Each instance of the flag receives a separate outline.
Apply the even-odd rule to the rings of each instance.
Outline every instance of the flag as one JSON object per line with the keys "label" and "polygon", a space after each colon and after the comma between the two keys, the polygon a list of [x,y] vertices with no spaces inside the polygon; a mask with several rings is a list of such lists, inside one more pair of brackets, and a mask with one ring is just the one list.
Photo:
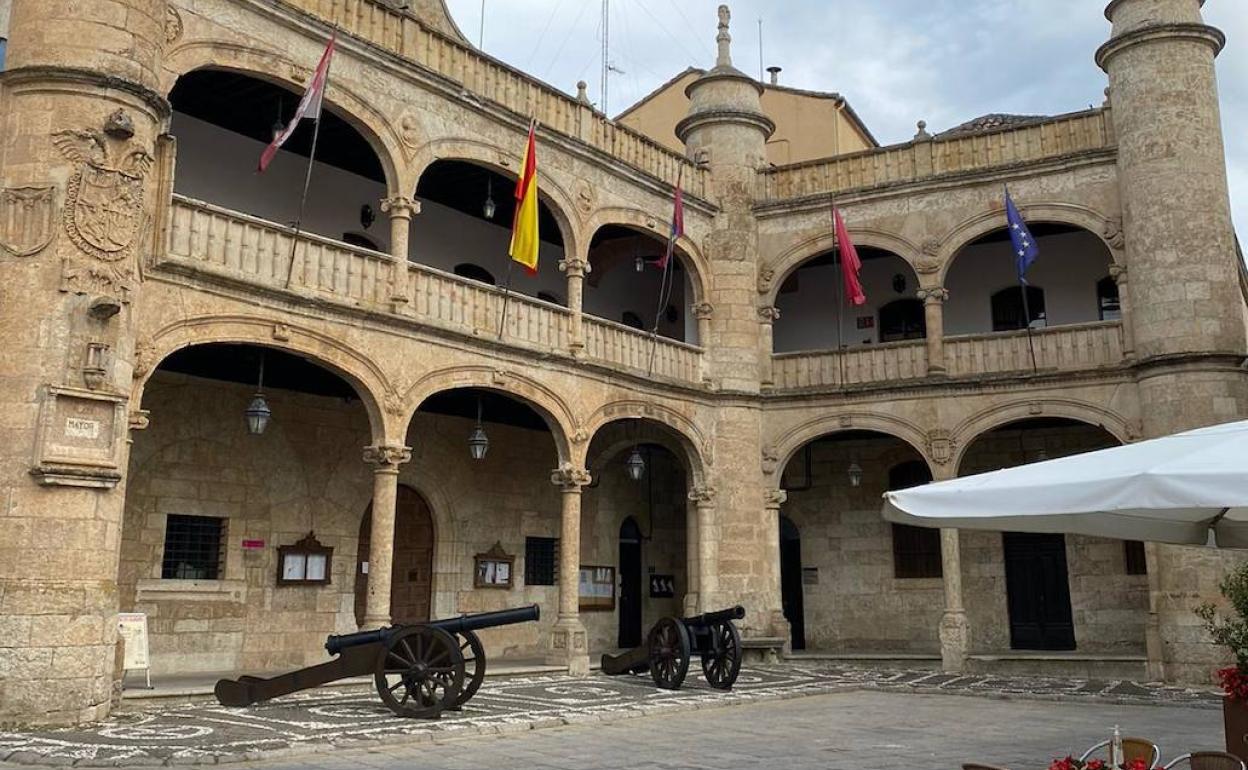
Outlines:
{"label": "flag", "polygon": [[525,154],[515,192],[516,205],[509,251],[511,258],[524,266],[529,274],[533,275],[537,273],[540,241],[539,228],[538,184],[535,135],[536,120],[530,126]]}
{"label": "flag", "polygon": [[259,162],[259,172],[265,171],[278,151],[293,134],[305,116],[318,121],[320,118],[324,94],[327,86],[330,66],[335,47],[336,33],[331,37],[308,86],[291,120],[264,150]]}
{"label": "flag", "polygon": [[1026,273],[1031,264],[1039,257],[1039,249],[1035,239],[1029,230],[1022,216],[1012,200],[1007,188],[1005,192],[1005,199],[1006,213],[1010,236],[1014,250],[1018,279],[1022,285],[1027,286]]}
{"label": "flag", "polygon": [[674,208],[669,239],[666,251],[662,259],[655,264],[660,270],[665,270],[674,252],[676,242],[684,235],[683,192],[681,186],[681,176],[678,176],[675,192]]}
{"label": "flag", "polygon": [[840,253],[840,263],[842,271],[846,295],[850,303],[855,306],[860,306],[866,304],[867,300],[859,279],[859,275],[861,268],[861,262],[839,211],[833,208],[837,243]]}

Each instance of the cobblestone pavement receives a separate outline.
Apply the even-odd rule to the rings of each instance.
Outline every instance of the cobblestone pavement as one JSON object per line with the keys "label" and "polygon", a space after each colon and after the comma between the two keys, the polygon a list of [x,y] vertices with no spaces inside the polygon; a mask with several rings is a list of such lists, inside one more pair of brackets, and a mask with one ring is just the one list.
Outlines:
{"label": "cobblestone pavement", "polygon": [[[1220,700],[1215,692],[1123,682],[987,676],[958,676],[922,671],[887,671],[814,664],[793,664],[746,669],[731,693],[716,692],[691,675],[681,692],[658,690],[647,677],[594,677],[537,676],[490,679],[463,711],[432,722],[396,719],[366,687],[302,693],[248,709],[225,708],[212,703],[186,705],[149,713],[123,715],[94,727],[26,733],[0,733],[0,761],[85,766],[129,766],[230,762],[279,757],[303,757],[295,766],[328,766],[338,755],[312,756],[333,748],[399,747],[405,750],[450,738],[486,734],[520,734],[539,728],[586,724],[598,726],[636,717],[661,716],[657,730],[664,733],[669,718],[701,720],[703,714],[714,714],[717,721],[727,719],[721,711],[689,715],[684,712],[721,706],[861,690],[988,696],[999,700],[951,699],[954,722],[962,731],[970,726],[962,712],[979,709],[991,725],[1003,698],[1062,701],[1060,706],[1031,704],[1046,714],[1068,714],[1073,709],[1109,715],[1131,706],[1147,706],[1151,724],[1169,724],[1163,713],[1190,715],[1198,722],[1218,723]],[[912,701],[893,698],[893,715],[873,724],[878,737],[909,728]],[[824,715],[830,729],[846,715],[861,719],[857,707]],[[1011,724],[1007,735],[1029,726]]]}

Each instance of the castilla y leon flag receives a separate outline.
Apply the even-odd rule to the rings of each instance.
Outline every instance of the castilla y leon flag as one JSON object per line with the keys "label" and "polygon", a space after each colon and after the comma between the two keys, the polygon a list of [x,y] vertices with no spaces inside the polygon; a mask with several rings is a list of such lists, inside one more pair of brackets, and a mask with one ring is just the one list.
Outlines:
{"label": "castilla y leon flag", "polygon": [[525,267],[528,274],[533,275],[537,273],[540,241],[539,232],[538,182],[535,138],[536,120],[530,126],[525,154],[515,192],[516,206],[509,252],[511,258]]}
{"label": "castilla y leon flag", "polygon": [[670,234],[666,250],[662,259],[655,264],[661,270],[665,270],[673,254],[676,242],[684,235],[683,198],[683,193],[681,185],[683,174],[682,168],[676,183],[674,207]]}
{"label": "castilla y leon flag", "polygon": [[324,94],[327,86],[330,66],[335,47],[336,32],[331,37],[305,92],[291,120],[264,150],[260,159],[258,171],[262,173],[266,170],[278,151],[293,134],[305,116],[315,120],[320,119]]}
{"label": "castilla y leon flag", "polygon": [[862,264],[839,211],[833,208],[837,242],[840,253],[840,261],[846,293],[846,297],[853,306],[863,306],[867,300],[859,279],[859,275]]}

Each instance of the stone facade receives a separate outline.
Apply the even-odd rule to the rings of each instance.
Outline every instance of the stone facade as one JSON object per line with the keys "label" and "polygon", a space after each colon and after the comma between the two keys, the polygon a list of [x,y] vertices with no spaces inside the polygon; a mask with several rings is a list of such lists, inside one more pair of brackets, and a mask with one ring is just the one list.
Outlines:
{"label": "stone facade", "polygon": [[[1201,23],[1199,0],[1115,0],[1108,9],[1115,35],[1098,55],[1111,84],[1105,108],[963,136],[918,135],[912,143],[770,169],[766,145],[775,128],[755,82],[732,67],[730,13],[720,10],[717,63],[687,87],[691,110],[674,128],[687,150],[680,154],[473,50],[435,1],[398,11],[390,3],[233,0],[14,0],[0,144],[0,327],[7,342],[0,400],[0,517],[0,722],[71,723],[106,714],[118,680],[116,612],[147,612],[157,673],[278,668],[320,660],[323,635],[391,619],[404,502],[419,497],[432,519],[430,614],[438,616],[538,602],[543,621],[485,635],[491,653],[548,658],[576,673],[617,640],[618,613],[580,611],[579,567],[619,565],[620,528],[631,516],[641,534],[641,573],[673,576],[674,597],[642,597],[642,618],[745,604],[744,635],[774,649],[790,639],[781,561],[781,514],[802,530],[802,560],[820,572],[803,591],[808,642],[833,655],[881,651],[938,656],[951,671],[1010,647],[1001,535],[941,532],[941,577],[890,579],[892,535],[875,510],[891,463],[918,459],[936,479],[1028,460],[1028,442],[1054,455],[1241,417],[1248,413],[1243,284],[1237,278],[1212,65],[1222,35]],[[183,76],[206,68],[252,74],[300,92],[333,24],[341,29],[328,103],[375,152],[386,196],[375,204],[389,233],[381,253],[174,193],[180,165],[169,97]],[[559,231],[563,305],[495,289],[419,264],[420,179],[435,162],[451,159],[514,176],[529,116],[538,117],[543,199]],[[1122,543],[1070,537],[1064,547],[1077,652],[1139,658],[1157,678],[1205,680],[1216,657],[1189,608],[1215,591],[1231,555],[1147,544],[1147,577],[1127,574]],[[1074,230],[1105,264],[1118,292],[1113,316],[1036,331],[1034,365],[1024,333],[946,334],[944,307],[965,300],[946,279],[959,255],[1002,230],[1001,184],[1008,181],[1028,220]],[[836,199],[858,244],[900,259],[926,324],[925,339],[772,355],[785,279],[831,249],[831,200]],[[686,234],[677,245],[689,282],[689,344],[636,332],[582,307],[597,234],[612,225],[663,238],[677,180],[686,190]],[[350,398],[270,386],[270,428],[250,436],[242,418],[252,387],[173,370],[168,361],[213,345],[280,351],[307,360],[352,394]],[[162,577],[169,515],[225,519],[220,577],[200,580]],[[533,419],[487,419],[491,448],[482,462],[468,459],[469,416],[431,407],[441,395],[504,396]],[[275,549],[312,533],[335,552],[328,586],[278,587]],[[495,545],[517,558],[511,590],[473,588],[473,557]],[[522,581],[528,537],[559,538],[551,586]],[[622,461],[637,446],[650,455],[644,486],[624,477]],[[803,489],[789,469],[812,441],[812,473]],[[843,476],[846,459],[863,474],[856,487]]]}

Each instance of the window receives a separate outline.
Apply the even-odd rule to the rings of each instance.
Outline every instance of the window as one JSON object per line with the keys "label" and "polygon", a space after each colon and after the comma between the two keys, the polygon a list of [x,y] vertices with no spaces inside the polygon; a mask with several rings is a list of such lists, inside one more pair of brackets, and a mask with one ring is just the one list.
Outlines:
{"label": "window", "polygon": [[491,285],[496,285],[496,281],[493,275],[487,270],[477,265],[469,263],[462,263],[452,268],[455,275]]}
{"label": "window", "polygon": [[[994,294],[991,299],[993,326],[993,332],[1019,330],[1024,329],[1024,308],[1023,297],[1020,287],[1009,287]],[[1027,286],[1027,303],[1030,314],[1030,328],[1044,328],[1047,324],[1047,317],[1045,309],[1045,298],[1043,289],[1032,286]]]}
{"label": "window", "polygon": [[887,342],[921,339],[926,336],[924,303],[916,299],[900,299],[883,306],[879,309],[880,342]]}
{"label": "window", "polygon": [[371,238],[361,233],[349,232],[343,232],[341,240],[349,245],[374,251],[381,251],[379,245]]}
{"label": "window", "polygon": [[1130,575],[1148,575],[1147,560],[1145,550],[1144,543],[1139,541],[1124,541],[1125,569],[1125,574]]}
{"label": "window", "polygon": [[563,303],[561,299],[554,293],[543,291],[539,291],[537,294],[537,299],[557,305],[562,305]]}
{"label": "window", "polygon": [[622,323],[635,329],[644,330],[645,324],[639,315],[630,311],[626,311],[622,317]]}
{"label": "window", "polygon": [[167,515],[162,572],[162,579],[215,580],[220,576],[225,528],[225,520],[214,517],[175,515]]}
{"label": "window", "polygon": [[[940,533],[939,529],[914,527],[908,525],[892,524],[892,532],[895,579],[906,579],[939,578],[943,576]],[[932,479],[926,464],[920,461],[911,461],[894,466],[889,472],[889,490],[894,491],[929,483]]]}
{"label": "window", "polygon": [[537,585],[552,586],[557,584],[558,558],[558,538],[526,537],[525,546],[525,584],[532,586]]}
{"label": "window", "polygon": [[1112,277],[1106,277],[1097,282],[1097,290],[1099,317],[1101,321],[1114,321],[1121,320],[1119,289],[1117,284]]}

